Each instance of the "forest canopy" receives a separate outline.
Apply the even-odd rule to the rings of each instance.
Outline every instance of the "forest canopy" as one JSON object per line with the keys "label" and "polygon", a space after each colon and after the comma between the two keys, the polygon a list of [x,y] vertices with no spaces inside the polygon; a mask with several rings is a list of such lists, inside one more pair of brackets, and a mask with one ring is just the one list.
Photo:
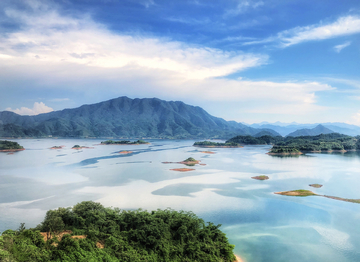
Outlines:
{"label": "forest canopy", "polygon": [[[142,210],[131,211],[121,210],[117,208],[105,208],[101,204],[90,201],[84,201],[71,208],[60,208],[48,211],[43,222],[33,229],[26,229],[23,223],[18,230],[5,230],[0,237],[0,261],[127,261],[131,262],[142,261],[156,262],[161,261],[179,261],[228,262],[236,260],[233,254],[234,246],[230,244],[224,233],[219,230],[220,225],[216,225],[210,222],[206,223],[192,212],[176,211],[171,209],[159,210],[149,212]],[[45,242],[43,236],[39,233],[55,236],[64,231],[69,233],[61,237],[53,237]]]}

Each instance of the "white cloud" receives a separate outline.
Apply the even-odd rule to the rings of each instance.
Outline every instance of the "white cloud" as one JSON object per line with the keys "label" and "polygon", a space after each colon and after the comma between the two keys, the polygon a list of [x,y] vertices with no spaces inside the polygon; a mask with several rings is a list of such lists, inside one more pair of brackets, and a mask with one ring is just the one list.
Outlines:
{"label": "white cloud", "polygon": [[346,123],[360,126],[360,110],[352,116],[350,121],[346,121]]}
{"label": "white cloud", "polygon": [[22,115],[36,115],[53,111],[53,109],[47,106],[42,102],[38,103],[39,102],[35,102],[33,107],[32,109],[24,107],[20,107],[22,108],[18,109],[19,108],[15,109],[7,108],[4,110],[8,111],[11,111],[17,114]]}
{"label": "white cloud", "polygon": [[349,46],[351,43],[349,40],[348,42],[346,42],[343,44],[338,45],[334,46],[334,50],[338,53],[340,53],[342,49],[343,49]]}
{"label": "white cloud", "polygon": [[200,101],[225,101],[254,104],[249,110],[259,110],[264,113],[281,110],[274,107],[281,105],[288,109],[281,113],[310,112],[318,110],[316,98],[318,92],[334,90],[331,86],[318,82],[275,82],[220,78],[235,72],[265,64],[268,56],[250,53],[230,52],[173,41],[148,37],[116,34],[97,24],[88,17],[76,18],[62,16],[53,9],[37,8],[32,16],[15,10],[7,10],[8,16],[24,23],[23,30],[8,34],[0,43],[0,50],[7,59],[0,57],[0,78],[14,83],[20,78],[19,83],[30,82],[39,89],[58,89],[68,96],[68,91],[86,95],[92,94],[95,96],[106,93],[108,97],[123,95],[135,97],[158,97],[177,100],[190,101],[193,97]]}
{"label": "white cloud", "polygon": [[[183,43],[169,40],[148,37],[114,34],[102,26],[92,21],[89,17],[78,18],[60,16],[56,10],[36,11],[36,15],[29,15],[16,10],[7,9],[6,14],[10,17],[25,24],[24,30],[12,33],[0,43],[0,64],[5,62],[2,58],[6,55],[6,63],[19,64],[37,64],[41,63],[54,64],[64,64],[68,63],[79,64],[88,67],[113,68],[123,68],[127,66],[140,67],[144,69],[157,69],[175,72],[185,78],[192,79],[203,79],[213,77],[225,76],[238,71],[265,64],[268,56],[263,55],[239,52],[228,52],[213,48],[193,46]],[[21,45],[21,49],[14,48]]]}
{"label": "white cloud", "polygon": [[360,18],[356,16],[347,16],[345,17],[341,17],[336,21],[332,23],[328,24],[320,24],[302,27],[297,27],[293,29],[282,32],[278,34],[278,37],[281,42],[283,47],[287,47],[299,43],[308,41],[321,40],[343,36],[353,34],[360,33]]}
{"label": "white cloud", "polygon": [[[275,36],[272,36],[267,38],[254,41],[245,42],[244,45],[263,44],[261,43],[279,42],[281,47],[285,48],[286,47],[304,42],[311,41],[322,40],[344,36],[349,35],[360,33],[360,17],[354,16],[348,15],[350,16],[339,17],[335,22],[326,24],[321,23],[302,27],[297,27],[287,30],[280,32]],[[350,45],[350,43],[341,48],[341,44],[339,47],[339,51],[346,46]]]}
{"label": "white cloud", "polygon": [[246,12],[250,9],[255,9],[259,7],[264,5],[264,2],[262,1],[241,0],[240,0],[235,8],[228,10],[225,12],[225,16],[235,16]]}

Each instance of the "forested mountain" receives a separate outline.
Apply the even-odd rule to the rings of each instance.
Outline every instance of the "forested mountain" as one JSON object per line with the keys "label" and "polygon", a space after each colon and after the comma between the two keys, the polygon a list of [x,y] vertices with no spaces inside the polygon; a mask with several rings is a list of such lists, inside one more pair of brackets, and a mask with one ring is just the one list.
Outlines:
{"label": "forested mountain", "polygon": [[[212,116],[203,109],[196,106],[191,106],[179,101],[166,101],[155,98],[135,99],[131,99],[127,97],[120,97],[118,98],[99,103],[81,106],[77,108],[51,112],[34,116],[21,116],[14,113],[6,111],[0,112],[0,137],[42,137],[46,136],[69,137],[90,137],[155,138],[222,138],[226,139],[238,135],[255,135],[264,130],[254,128],[232,121],[226,121],[223,119]],[[279,134],[272,130],[266,129],[270,133],[275,136]]]}
{"label": "forested mountain", "polygon": [[320,124],[315,127],[311,129],[306,129],[308,128],[302,129],[300,129],[296,131],[289,134],[287,135],[290,136],[294,137],[303,136],[316,136],[322,134],[326,134],[335,133],[335,132],[327,128]]}

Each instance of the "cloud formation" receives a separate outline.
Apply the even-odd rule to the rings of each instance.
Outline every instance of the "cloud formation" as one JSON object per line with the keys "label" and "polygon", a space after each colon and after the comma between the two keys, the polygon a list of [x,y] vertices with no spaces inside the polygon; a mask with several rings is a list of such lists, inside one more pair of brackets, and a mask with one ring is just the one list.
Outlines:
{"label": "cloud formation", "polygon": [[53,109],[47,106],[42,102],[35,102],[33,107],[32,109],[24,107],[20,107],[22,108],[18,109],[19,108],[15,109],[7,108],[4,110],[8,111],[11,111],[17,114],[22,115],[36,115],[53,111]]}
{"label": "cloud formation", "polygon": [[[349,15],[349,16],[340,17],[334,22],[326,24],[321,23],[302,27],[297,27],[287,30],[280,32],[275,36],[273,36],[263,39],[253,41],[245,42],[244,45],[249,45],[269,43],[274,42],[279,43],[279,47],[283,48],[309,41],[316,41],[339,37],[360,33],[360,17],[354,16]],[[338,48],[341,52],[341,49],[349,45],[349,44],[341,48],[341,46]]]}
{"label": "cloud formation", "polygon": [[349,41],[347,42],[346,42],[343,44],[338,45],[334,46],[334,48],[335,52],[340,53],[342,49],[346,48],[346,47],[350,46],[351,42]]}
{"label": "cloud formation", "polygon": [[[140,67],[144,69],[156,69],[175,72],[185,78],[192,79],[203,79],[213,77],[225,76],[235,72],[267,63],[267,55],[238,52],[229,52],[213,48],[193,46],[187,44],[166,39],[127,35],[114,34],[102,25],[95,22],[88,17],[75,18],[62,16],[54,9],[35,7],[33,15],[12,9],[5,10],[7,16],[24,24],[24,29],[10,34],[0,44],[1,51],[0,56],[0,63],[21,64],[37,64],[41,63],[54,64],[63,64],[67,63],[78,64],[88,67],[111,68]],[[21,46],[21,49],[15,48]]]}

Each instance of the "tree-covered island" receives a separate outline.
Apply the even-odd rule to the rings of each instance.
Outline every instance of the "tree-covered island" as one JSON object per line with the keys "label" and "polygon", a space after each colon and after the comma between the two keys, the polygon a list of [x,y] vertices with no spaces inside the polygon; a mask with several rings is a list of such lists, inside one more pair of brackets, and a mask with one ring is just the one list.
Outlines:
{"label": "tree-covered island", "polygon": [[229,243],[225,234],[219,229],[220,225],[216,225],[210,222],[206,223],[191,212],[175,211],[170,209],[153,211],[149,212],[142,210],[131,211],[121,210],[117,208],[105,208],[101,204],[90,201],[86,201],[76,205],[72,208],[60,208],[48,211],[43,222],[33,229],[26,229],[23,223],[17,231],[11,230],[4,231],[0,237],[0,261],[16,261],[20,262],[31,261],[55,261],[68,262],[81,261],[138,262],[142,261],[157,262],[163,261],[182,262],[186,261],[209,262],[232,262],[236,260],[233,251],[234,246]]}
{"label": "tree-covered island", "polygon": [[4,140],[0,140],[0,152],[14,152],[23,150],[25,149],[16,142]]}
{"label": "tree-covered island", "polygon": [[131,141],[126,140],[118,141],[108,140],[106,141],[102,141],[101,144],[104,145],[137,145],[144,144],[148,144],[150,143],[143,140]]}
{"label": "tree-covered island", "polygon": [[201,142],[196,142],[192,145],[196,147],[214,148],[236,148],[243,147],[237,143],[227,142],[223,143],[219,142],[205,141],[199,141]]}
{"label": "tree-covered island", "polygon": [[360,149],[360,136],[354,137],[337,133],[332,133],[330,134],[322,134],[315,136],[304,136],[294,137],[290,136],[286,137],[277,136],[275,137],[267,135],[259,137],[245,136],[237,136],[230,139],[225,142],[225,144],[229,143],[233,143],[241,145],[273,145],[273,146],[269,153],[270,155],[295,154],[300,154],[308,152],[342,152]]}

